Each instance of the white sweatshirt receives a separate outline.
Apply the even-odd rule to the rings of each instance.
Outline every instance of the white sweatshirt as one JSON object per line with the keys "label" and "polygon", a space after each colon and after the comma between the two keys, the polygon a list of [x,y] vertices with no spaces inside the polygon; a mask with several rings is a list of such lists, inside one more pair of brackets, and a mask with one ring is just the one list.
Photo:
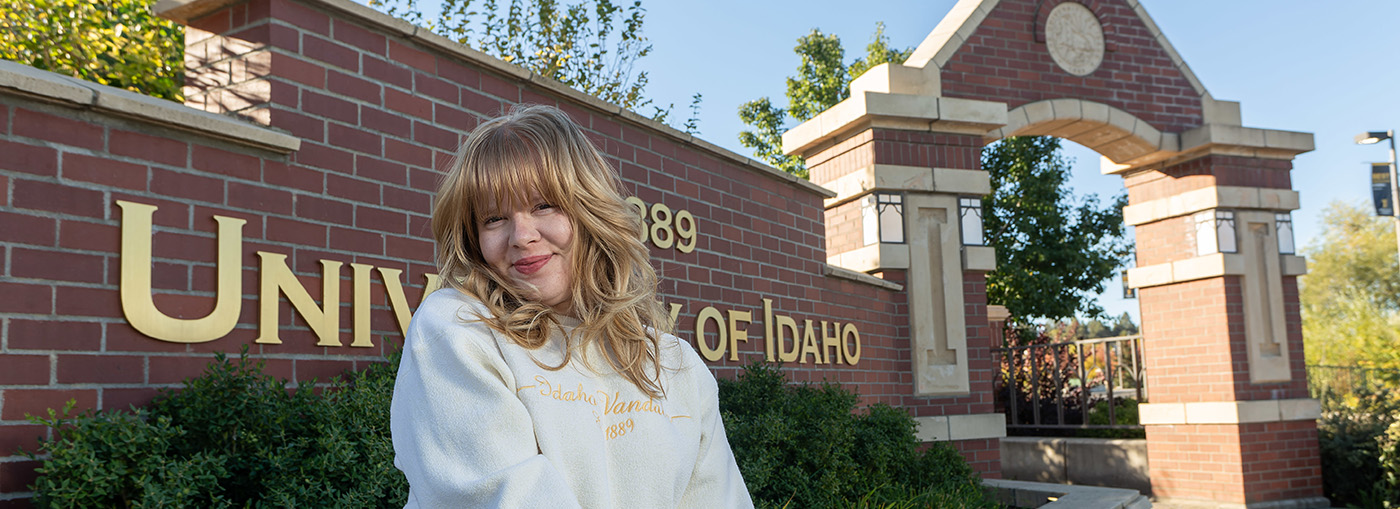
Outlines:
{"label": "white sweatshirt", "polygon": [[391,430],[397,465],[411,483],[407,507],[705,507],[752,507],[752,503],[736,464],[719,415],[716,380],[689,344],[669,334],[661,340],[665,399],[651,400],[597,355],[590,356],[590,370],[577,353],[561,371],[542,369],[532,357],[549,366],[557,365],[562,355],[562,331],[543,348],[529,351],[500,336],[474,317],[488,312],[478,300],[448,287],[431,294],[419,307],[411,322],[391,404]]}

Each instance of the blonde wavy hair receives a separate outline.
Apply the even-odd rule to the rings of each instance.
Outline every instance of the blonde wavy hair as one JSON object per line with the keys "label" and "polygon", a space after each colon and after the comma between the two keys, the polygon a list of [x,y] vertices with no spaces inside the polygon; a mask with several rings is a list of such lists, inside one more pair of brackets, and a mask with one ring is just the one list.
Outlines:
{"label": "blonde wavy hair", "polygon": [[574,232],[569,263],[572,276],[572,310],[582,324],[564,337],[564,357],[555,367],[536,361],[544,369],[561,370],[579,349],[586,363],[590,343],[599,341],[609,365],[650,397],[665,396],[660,383],[660,335],[671,327],[655,295],[658,282],[645,245],[639,240],[644,225],[624,198],[618,176],[574,122],[556,107],[519,105],[506,115],[487,121],[471,132],[441,183],[433,210],[432,227],[437,246],[437,261],[442,283],[483,301],[491,316],[479,316],[486,324],[525,349],[544,347],[560,320],[551,307],[526,297],[527,292],[490,268],[482,256],[476,224],[491,198],[505,210],[515,207],[533,190],[568,217]]}

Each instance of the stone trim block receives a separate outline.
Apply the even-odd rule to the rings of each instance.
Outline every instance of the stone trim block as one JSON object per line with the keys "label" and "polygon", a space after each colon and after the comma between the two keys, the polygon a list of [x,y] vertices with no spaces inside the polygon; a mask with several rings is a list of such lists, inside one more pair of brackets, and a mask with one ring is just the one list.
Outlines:
{"label": "stone trim block", "polygon": [[1139,405],[1139,422],[1144,425],[1223,424],[1239,424],[1307,420],[1317,420],[1321,414],[1320,402],[1314,398],[1299,399],[1210,402],[1180,403],[1146,403]]}
{"label": "stone trim block", "polygon": [[996,269],[996,261],[995,248],[988,246],[964,246],[964,269],[976,271],[991,271]]}
{"label": "stone trim block", "polygon": [[873,164],[824,184],[835,196],[826,200],[825,207],[829,209],[858,199],[873,192],[882,191],[895,192],[908,191],[983,196],[991,193],[990,176],[986,171],[943,168],[932,168],[898,165]]}
{"label": "stone trim block", "polygon": [[[1144,288],[1230,275],[1246,275],[1246,262],[1241,253],[1215,253],[1208,255],[1147,266],[1128,269],[1129,288]],[[1295,255],[1280,255],[1281,276],[1297,276],[1306,274],[1306,258]]]}
{"label": "stone trim block", "polygon": [[1006,437],[1005,415],[1001,413],[914,417],[917,426],[915,435],[921,442],[1001,438]]}
{"label": "stone trim block", "polygon": [[826,276],[842,278],[865,284],[887,289],[898,292],[904,289],[903,285],[889,281],[867,274],[835,266],[826,263],[823,267],[823,272]]}
{"label": "stone trim block", "polygon": [[915,131],[982,135],[1007,123],[1007,109],[1004,103],[957,98],[871,92],[867,91],[849,98],[783,134],[783,149],[786,154],[810,154],[819,151],[845,135],[858,129],[885,128]]}
{"label": "stone trim block", "polygon": [[1125,206],[1123,212],[1125,224],[1135,226],[1171,218],[1188,215],[1214,208],[1241,209],[1255,209],[1281,211],[1296,210],[1300,208],[1299,192],[1289,189],[1261,188],[1233,186],[1213,186],[1185,192],[1166,198]]}
{"label": "stone trim block", "polygon": [[910,256],[908,244],[876,243],[849,251],[828,256],[827,264],[836,267],[856,272],[865,273],[895,269],[908,269]]}
{"label": "stone trim block", "polygon": [[1028,103],[1009,111],[1007,125],[983,135],[988,142],[1011,136],[1034,135],[1049,135],[1068,139],[1092,148],[1113,161],[1126,164],[1124,169],[1170,158],[1180,149],[1180,139],[1175,133],[1164,133],[1147,122],[1121,109],[1097,102],[1071,98],[1059,98]]}
{"label": "stone trim block", "polygon": [[68,106],[116,115],[175,129],[193,132],[248,146],[285,154],[300,149],[300,139],[278,131],[233,118],[202,111],[173,102],[40,70],[11,61],[0,61],[0,91],[29,96]]}
{"label": "stone trim block", "polygon": [[[1130,489],[1083,486],[997,479],[984,479],[982,485],[996,489],[999,501],[1007,506],[1024,507],[1038,507],[1042,509],[1151,509],[1152,501],[1138,491]],[[1045,503],[1053,497],[1054,501]]]}
{"label": "stone trim block", "polygon": [[1277,159],[1292,159],[1299,154],[1315,150],[1313,134],[1309,133],[1245,127],[1237,125],[1207,124],[1181,133],[1181,147],[1183,152],[1204,152],[1214,154],[1241,155]]}
{"label": "stone trim block", "polygon": [[850,83],[849,88],[852,97],[867,92],[891,94],[902,94],[937,97],[941,95],[941,78],[936,69],[905,66],[897,63],[884,63],[868,70]]}

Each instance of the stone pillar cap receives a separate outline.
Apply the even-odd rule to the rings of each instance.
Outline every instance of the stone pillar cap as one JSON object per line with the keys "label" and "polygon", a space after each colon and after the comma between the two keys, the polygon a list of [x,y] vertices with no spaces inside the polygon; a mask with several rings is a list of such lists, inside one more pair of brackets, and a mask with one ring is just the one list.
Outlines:
{"label": "stone pillar cap", "polygon": [[842,135],[866,128],[881,127],[904,130],[982,135],[1005,124],[1007,120],[1007,108],[1005,103],[958,98],[863,91],[859,91],[847,99],[783,134],[783,149],[786,154],[807,154],[816,151],[819,146],[834,141]]}

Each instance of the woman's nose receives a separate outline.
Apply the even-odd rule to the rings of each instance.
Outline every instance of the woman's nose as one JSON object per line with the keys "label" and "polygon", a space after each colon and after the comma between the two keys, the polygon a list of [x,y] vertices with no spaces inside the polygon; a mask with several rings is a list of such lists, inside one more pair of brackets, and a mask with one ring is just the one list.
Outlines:
{"label": "woman's nose", "polygon": [[512,221],[512,241],[515,246],[523,246],[539,239],[540,235],[533,216],[529,214],[517,214]]}

